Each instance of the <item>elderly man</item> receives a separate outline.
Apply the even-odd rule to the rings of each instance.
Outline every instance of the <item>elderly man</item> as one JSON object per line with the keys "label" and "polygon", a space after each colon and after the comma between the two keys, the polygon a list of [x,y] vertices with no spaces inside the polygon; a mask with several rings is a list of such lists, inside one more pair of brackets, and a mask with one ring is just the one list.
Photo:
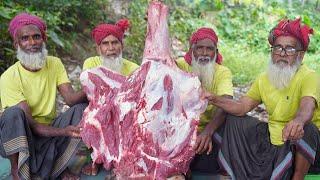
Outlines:
{"label": "elderly man", "polygon": [[[223,109],[227,112],[236,116],[228,116],[226,122],[221,153],[219,153],[219,160],[232,178],[241,179],[303,179],[308,170],[312,170],[316,167],[319,167],[319,148],[320,138],[318,129],[320,126],[320,116],[319,102],[320,90],[319,75],[302,63],[304,55],[308,48],[309,40],[309,36],[313,31],[308,26],[300,24],[300,19],[294,20],[283,20],[270,32],[269,41],[272,47],[270,64],[266,72],[262,74],[256,79],[248,93],[238,101],[228,99],[214,95],[207,96],[211,103]],[[269,123],[260,122],[256,119],[247,116],[243,117],[235,117],[242,116],[262,103],[264,104],[269,115]]]}
{"label": "elderly man", "polygon": [[[122,57],[123,47],[124,49],[123,40],[125,31],[129,28],[129,21],[125,19],[121,19],[115,24],[101,24],[94,28],[92,32],[92,36],[96,44],[96,49],[99,56],[91,57],[85,60],[83,67],[84,70],[90,69],[95,67],[102,66],[126,76],[130,75],[130,74],[140,66],[123,58]],[[89,175],[97,175],[99,167],[99,165],[98,165],[91,162],[82,169],[82,173]]]}
{"label": "elderly man", "polygon": [[[214,31],[210,28],[201,28],[192,34],[190,41],[190,48],[183,59],[179,59],[176,61],[178,66],[182,69],[186,71],[195,73],[199,78],[202,84],[203,88],[209,92],[228,98],[232,98],[233,94],[232,76],[230,71],[228,68],[221,65],[222,57],[218,51],[217,45],[218,41],[218,38]],[[198,132],[199,132],[194,148],[197,154],[191,165],[191,171],[216,174],[220,167],[217,163],[216,158],[218,150],[217,146],[213,147],[212,140],[213,135],[224,121],[226,115],[223,110],[212,105],[208,105],[206,112],[201,116]]]}
{"label": "elderly man", "polygon": [[[9,158],[11,163],[11,174],[14,179],[30,179],[35,177],[56,179],[66,168],[70,159],[80,142],[79,135],[80,128],[76,126],[81,119],[85,104],[76,104],[86,100],[85,94],[81,92],[75,92],[70,83],[63,65],[60,59],[52,56],[48,56],[45,44],[47,39],[46,32],[46,25],[41,18],[25,13],[21,13],[12,19],[9,26],[9,31],[14,41],[14,45],[17,50],[17,59],[20,60],[10,67],[2,74],[0,82],[1,90],[1,103],[4,111],[0,119],[0,155]],[[57,93],[57,88],[68,105],[72,107],[64,113],[55,118],[55,101]],[[66,172],[62,178],[72,179],[76,177]]]}
{"label": "elderly man", "polygon": [[122,57],[123,48],[124,48],[123,42],[124,34],[129,26],[129,21],[125,19],[121,19],[115,24],[101,24],[94,28],[92,32],[92,36],[96,44],[96,49],[99,56],[91,57],[85,60],[83,67],[84,70],[89,69],[100,66],[103,66],[119,73],[127,76],[133,72],[133,71],[139,67],[138,65],[123,58]]}

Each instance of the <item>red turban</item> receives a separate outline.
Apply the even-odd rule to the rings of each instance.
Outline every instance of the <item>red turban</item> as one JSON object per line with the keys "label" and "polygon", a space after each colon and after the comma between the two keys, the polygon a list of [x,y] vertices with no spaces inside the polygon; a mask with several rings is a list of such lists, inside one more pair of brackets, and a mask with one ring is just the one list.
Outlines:
{"label": "red turban", "polygon": [[[216,34],[213,30],[214,29],[208,28],[201,28],[192,34],[192,35],[189,42],[190,46],[189,50],[185,55],[184,57],[186,62],[189,64],[191,64],[192,58],[192,45],[197,42],[204,39],[208,39],[212,40],[217,46],[218,40],[218,38]],[[221,64],[223,59],[220,53],[217,54],[216,62],[219,64]]]}
{"label": "red turban", "polygon": [[300,18],[299,18],[295,20],[289,20],[285,19],[279,22],[279,24],[274,28],[270,31],[269,37],[268,39],[270,44],[273,45],[273,44],[277,37],[282,36],[291,36],[297,38],[301,43],[303,47],[304,52],[305,51],[309,48],[308,47],[310,41],[309,38],[309,34],[313,34],[313,29],[310,28],[306,25],[301,25],[300,20]]}
{"label": "red turban", "polygon": [[98,45],[99,45],[104,38],[110,35],[111,35],[115,36],[122,44],[122,40],[124,36],[124,32],[129,28],[130,24],[128,20],[126,19],[120,19],[115,25],[113,24],[101,24],[94,28],[92,32],[91,33],[92,37]]}
{"label": "red turban", "polygon": [[8,29],[13,39],[15,39],[17,31],[22,27],[26,25],[34,25],[39,28],[40,31],[42,35],[42,37],[45,41],[47,40],[46,31],[47,28],[45,23],[40,17],[28,14],[29,13],[20,13],[12,19],[9,25],[9,29]]}

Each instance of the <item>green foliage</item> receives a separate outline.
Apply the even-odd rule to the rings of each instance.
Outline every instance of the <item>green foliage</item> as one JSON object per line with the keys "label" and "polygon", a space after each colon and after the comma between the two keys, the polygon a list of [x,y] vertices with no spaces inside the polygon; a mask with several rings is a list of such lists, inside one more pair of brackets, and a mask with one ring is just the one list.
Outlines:
{"label": "green foliage", "polygon": [[231,41],[235,42],[243,48],[245,49],[247,48],[251,49],[252,48],[256,49],[259,51],[267,51],[268,47],[266,39],[270,28],[266,15],[263,8],[249,6],[245,6],[241,8],[226,9],[219,12],[217,18],[220,18],[217,22],[217,26],[220,37],[225,41]]}
{"label": "green foliage", "polygon": [[308,65],[308,67],[309,67],[313,69],[318,73],[320,73],[320,55],[319,53],[317,54],[306,54],[304,58],[304,63]]}
{"label": "green foliage", "polygon": [[220,47],[220,48],[224,58],[224,65],[228,67],[231,71],[233,75],[233,83],[236,85],[240,85],[249,83],[253,81],[266,67],[269,61],[269,55],[265,53],[261,52],[251,52],[250,50],[246,51],[242,51],[241,49],[232,49],[232,50],[227,47],[231,45],[232,44],[230,44]]}
{"label": "green foliage", "polygon": [[[12,64],[15,62],[14,58],[11,58],[14,56],[14,52],[12,42],[11,44],[11,39],[8,32],[7,31],[7,25],[9,22],[13,13],[15,13],[15,11],[5,7],[2,5],[6,2],[0,2],[0,37],[1,41],[0,42],[0,74]],[[5,60],[6,58],[6,62]]]}
{"label": "green foliage", "polygon": [[146,29],[146,21],[145,19],[148,2],[147,0],[142,0],[134,3],[131,3],[129,7],[129,14],[127,18],[130,20],[131,26],[129,35],[125,37],[125,49],[124,56],[129,59],[135,62],[140,64],[140,60],[142,59]]}

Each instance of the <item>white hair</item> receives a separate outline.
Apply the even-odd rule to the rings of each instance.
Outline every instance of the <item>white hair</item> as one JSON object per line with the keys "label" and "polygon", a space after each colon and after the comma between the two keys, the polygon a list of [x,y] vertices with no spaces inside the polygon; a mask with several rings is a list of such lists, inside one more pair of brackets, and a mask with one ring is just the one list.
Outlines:
{"label": "white hair", "polygon": [[102,63],[103,66],[107,68],[116,72],[120,73],[123,65],[122,51],[117,57],[109,57],[101,55]]}
{"label": "white hair", "polygon": [[282,89],[287,88],[297,71],[301,65],[301,60],[298,56],[296,60],[293,65],[285,65],[284,62],[274,63],[271,58],[270,61],[267,71],[267,75],[270,82],[276,89]]}
{"label": "white hair", "polygon": [[[191,60],[192,72],[193,72],[197,75],[202,84],[202,86],[206,88],[208,90],[211,88],[213,79],[214,78],[215,68],[214,70],[215,65],[215,61],[217,54],[217,52],[213,58],[212,57],[212,60],[210,56],[200,56],[196,59],[192,52],[192,62]],[[199,59],[204,59],[205,57],[205,59],[210,58],[210,60],[207,64],[203,64],[199,63]]]}
{"label": "white hair", "polygon": [[42,45],[42,47],[40,52],[32,53],[25,52],[25,51],[21,49],[19,45],[18,44],[17,54],[17,58],[23,66],[31,70],[38,70],[42,69],[46,62],[46,58],[48,54],[46,47],[44,42]]}

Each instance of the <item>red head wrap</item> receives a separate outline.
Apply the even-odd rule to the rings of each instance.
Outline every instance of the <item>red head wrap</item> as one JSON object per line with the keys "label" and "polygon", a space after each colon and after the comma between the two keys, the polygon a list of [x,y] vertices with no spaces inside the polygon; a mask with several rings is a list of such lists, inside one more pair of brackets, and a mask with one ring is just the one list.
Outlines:
{"label": "red head wrap", "polygon": [[122,44],[122,41],[124,36],[124,32],[129,28],[130,24],[128,20],[126,19],[120,19],[115,25],[113,24],[101,24],[96,27],[95,27],[91,33],[92,37],[98,45],[99,45],[104,38],[110,35],[111,35],[115,36]]}
{"label": "red head wrap", "polygon": [[299,18],[295,20],[289,20],[285,19],[280,21],[278,25],[270,31],[269,37],[268,39],[270,44],[273,45],[273,44],[277,37],[282,36],[290,36],[294,37],[298,40],[299,40],[302,46],[303,46],[303,50],[305,51],[309,48],[308,47],[310,41],[309,38],[309,34],[313,34],[313,29],[310,28],[306,25],[301,25],[300,18]]}
{"label": "red head wrap", "polygon": [[12,19],[9,25],[9,29],[8,29],[13,39],[15,39],[17,31],[22,27],[26,25],[34,25],[39,28],[40,31],[42,35],[42,37],[45,41],[47,40],[46,31],[47,28],[45,23],[40,17],[28,14],[29,13],[20,13]]}

